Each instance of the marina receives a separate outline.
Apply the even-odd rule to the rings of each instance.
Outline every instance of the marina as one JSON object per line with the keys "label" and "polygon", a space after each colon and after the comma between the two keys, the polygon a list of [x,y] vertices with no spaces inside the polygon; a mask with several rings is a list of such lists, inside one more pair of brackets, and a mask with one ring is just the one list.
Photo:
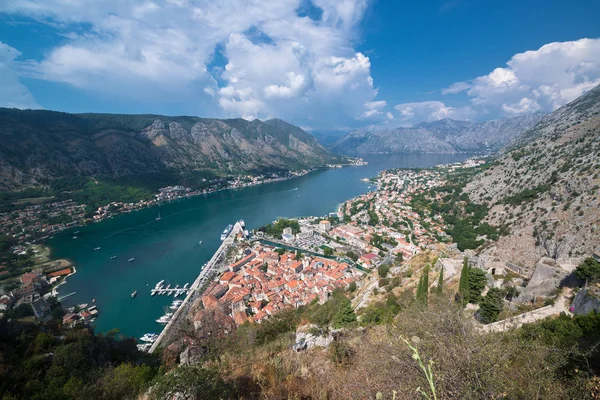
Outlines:
{"label": "marina", "polygon": [[170,284],[163,288],[164,280],[156,284],[156,285],[150,292],[151,296],[160,295],[164,295],[177,297],[183,294],[187,294],[191,290],[189,287],[189,283],[186,283],[183,287],[179,288],[178,284],[175,288],[170,288]]}
{"label": "marina", "polygon": [[[171,330],[176,330],[175,327],[180,320],[185,317],[185,313],[196,298],[201,295],[199,290],[210,278],[215,269],[218,268],[218,264],[222,257],[233,244],[233,235],[243,231],[245,226],[244,220],[240,220],[229,229],[226,237],[222,239],[222,243],[209,261],[204,265],[195,281],[190,288],[185,299],[177,309],[174,314],[170,317],[168,322],[164,329],[148,350],[150,353],[154,352],[164,338],[169,334]],[[163,282],[159,282],[161,285]]]}

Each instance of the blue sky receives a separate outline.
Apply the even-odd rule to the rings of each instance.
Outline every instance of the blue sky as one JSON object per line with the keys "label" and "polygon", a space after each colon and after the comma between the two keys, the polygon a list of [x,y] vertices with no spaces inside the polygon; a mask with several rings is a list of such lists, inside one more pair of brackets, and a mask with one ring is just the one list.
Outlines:
{"label": "blue sky", "polygon": [[556,109],[600,82],[600,1],[512,1],[496,2],[469,0],[410,1],[326,0],[281,0],[275,1],[219,0],[104,0],[69,2],[61,0],[4,0],[0,8],[0,107],[39,108],[74,112],[150,113],[212,117],[281,118],[311,130],[346,130],[367,125],[398,126],[445,118],[481,120]]}

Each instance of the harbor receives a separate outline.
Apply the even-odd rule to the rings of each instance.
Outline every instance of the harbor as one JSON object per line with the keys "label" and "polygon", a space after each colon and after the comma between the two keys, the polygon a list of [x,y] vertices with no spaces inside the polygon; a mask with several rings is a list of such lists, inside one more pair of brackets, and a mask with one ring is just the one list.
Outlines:
{"label": "harbor", "polygon": [[173,315],[169,316],[168,323],[159,335],[154,340],[148,350],[152,354],[172,333],[176,332],[179,325],[187,316],[189,308],[194,301],[202,295],[200,289],[204,287],[204,284],[214,277],[214,274],[218,271],[220,264],[228,250],[233,244],[235,235],[244,231],[245,226],[244,221],[240,220],[232,226],[228,226],[221,236],[222,243],[212,257],[202,268],[198,276],[190,288],[185,299],[177,308]]}

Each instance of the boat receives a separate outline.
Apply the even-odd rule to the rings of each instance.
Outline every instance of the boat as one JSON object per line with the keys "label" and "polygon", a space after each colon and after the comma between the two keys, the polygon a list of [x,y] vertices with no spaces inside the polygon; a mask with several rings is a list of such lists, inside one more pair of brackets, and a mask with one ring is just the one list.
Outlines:
{"label": "boat", "polygon": [[203,242],[201,239],[199,242],[199,244],[200,246]]}
{"label": "boat", "polygon": [[158,221],[159,220],[161,220],[160,211],[158,211],[158,216],[154,219]]}
{"label": "boat", "polygon": [[94,248],[94,251],[97,251],[101,249],[101,247],[98,247]]}
{"label": "boat", "polygon": [[160,318],[155,321],[162,324],[165,324],[169,322],[173,315],[173,313],[167,313],[161,317]]}
{"label": "boat", "polygon": [[224,240],[227,238],[233,227],[231,224],[229,225],[228,225],[221,235],[220,239],[223,241]]}
{"label": "boat", "polygon": [[186,283],[183,287],[183,289],[187,289],[189,285],[189,283]]}
{"label": "boat", "polygon": [[155,333],[146,333],[139,339],[142,341],[151,343],[155,342],[158,338],[158,335]]}
{"label": "boat", "polygon": [[114,254],[113,257],[112,255],[110,259],[113,260],[117,258],[116,254],[115,256]]}
{"label": "boat", "polygon": [[128,262],[132,262],[136,259],[135,258],[132,258],[128,259]]}
{"label": "boat", "polygon": [[137,294],[137,290],[134,290],[133,294],[132,292],[131,294],[131,298],[135,298]]}
{"label": "boat", "polygon": [[155,289],[157,289],[163,286],[164,282],[164,280],[159,281],[155,286]]}
{"label": "boat", "polygon": [[147,352],[151,347],[151,345],[150,343],[146,343],[144,344],[138,344],[137,347],[138,350],[143,352]]}
{"label": "boat", "polygon": [[73,239],[77,239],[78,237],[77,236],[73,236]]}
{"label": "boat", "polygon": [[75,231],[74,234],[76,235],[80,233],[80,231]]}

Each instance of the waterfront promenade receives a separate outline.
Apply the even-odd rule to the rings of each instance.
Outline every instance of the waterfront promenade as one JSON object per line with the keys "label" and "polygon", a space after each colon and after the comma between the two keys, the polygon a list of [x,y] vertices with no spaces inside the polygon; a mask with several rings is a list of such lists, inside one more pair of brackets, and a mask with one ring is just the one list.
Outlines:
{"label": "waterfront promenade", "polygon": [[191,307],[195,300],[202,296],[200,290],[218,268],[220,261],[222,261],[228,250],[233,245],[235,236],[244,229],[239,222],[236,222],[232,230],[211,258],[205,265],[191,287],[186,297],[171,319],[160,334],[158,338],[151,346],[149,353],[153,353],[161,344],[170,342],[170,338],[177,334],[179,325],[186,319]]}

